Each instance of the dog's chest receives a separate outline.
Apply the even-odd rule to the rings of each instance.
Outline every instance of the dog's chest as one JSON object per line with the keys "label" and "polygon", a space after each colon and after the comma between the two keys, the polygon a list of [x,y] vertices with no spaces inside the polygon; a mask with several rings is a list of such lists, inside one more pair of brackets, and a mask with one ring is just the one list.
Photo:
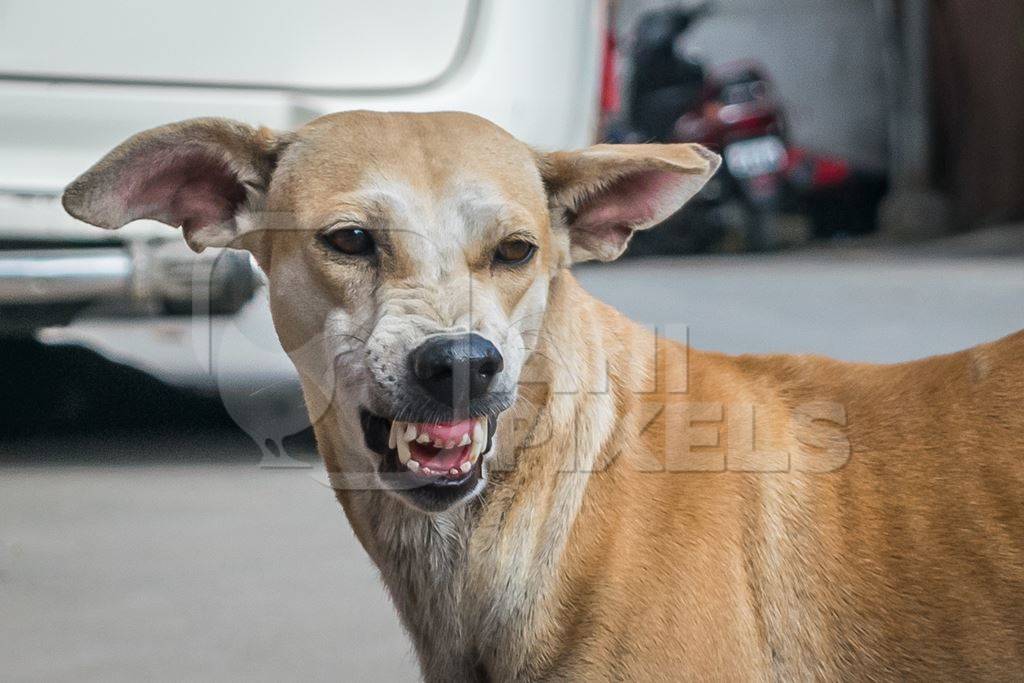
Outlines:
{"label": "dog's chest", "polygon": [[377,562],[402,619],[413,640],[428,680],[493,678],[502,680],[517,677],[536,654],[538,626],[535,622],[538,601],[545,592],[546,582],[519,556],[502,551],[500,540],[476,530],[467,514],[449,516],[410,515],[388,529],[378,528]]}

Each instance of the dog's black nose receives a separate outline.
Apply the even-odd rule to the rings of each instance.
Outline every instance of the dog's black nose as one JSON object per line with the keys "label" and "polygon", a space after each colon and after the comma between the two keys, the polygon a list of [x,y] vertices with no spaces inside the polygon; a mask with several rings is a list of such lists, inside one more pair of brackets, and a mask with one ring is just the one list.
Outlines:
{"label": "dog's black nose", "polygon": [[452,407],[466,407],[470,401],[487,393],[495,377],[503,370],[503,357],[491,342],[476,334],[433,337],[410,354],[413,373],[420,386],[434,399],[444,405]]}

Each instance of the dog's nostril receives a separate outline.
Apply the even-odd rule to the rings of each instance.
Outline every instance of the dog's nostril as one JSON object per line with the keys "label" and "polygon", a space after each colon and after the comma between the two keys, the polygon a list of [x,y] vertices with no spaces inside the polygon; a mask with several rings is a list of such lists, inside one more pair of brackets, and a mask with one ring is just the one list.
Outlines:
{"label": "dog's nostril", "polygon": [[435,337],[427,341],[411,354],[412,371],[418,383],[430,396],[442,404],[454,407],[464,406],[471,400],[489,392],[495,376],[503,370],[503,358],[493,344],[477,334]]}
{"label": "dog's nostril", "polygon": [[482,361],[478,366],[477,371],[481,376],[492,377],[502,370],[502,363],[500,356],[496,359],[487,359]]}

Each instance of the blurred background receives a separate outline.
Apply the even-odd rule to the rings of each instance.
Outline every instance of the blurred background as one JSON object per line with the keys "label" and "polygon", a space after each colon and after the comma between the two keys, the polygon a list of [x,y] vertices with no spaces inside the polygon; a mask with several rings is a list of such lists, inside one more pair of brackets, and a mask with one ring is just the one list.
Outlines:
{"label": "blurred background", "polygon": [[294,0],[290,3],[97,0],[88,3],[0,0],[0,665],[6,680],[416,679],[414,657],[373,568],[355,540],[320,469],[294,371],[276,343],[259,272],[242,252],[191,254],[173,229],[143,221],[114,234],[74,222],[59,207],[61,188],[124,138],[147,127],[194,116],[225,116],[287,130],[323,113],[346,109],[417,110],[462,109],[485,115],[541,149],[581,147],[594,142],[699,141],[724,155],[718,177],[685,209],[636,241],[623,261],[574,269],[586,288],[640,321],[700,347],[730,352],[814,352],[857,361],[896,362],[985,342],[1024,327],[1024,60],[1024,4],[1014,0],[720,0],[711,3],[645,0]]}

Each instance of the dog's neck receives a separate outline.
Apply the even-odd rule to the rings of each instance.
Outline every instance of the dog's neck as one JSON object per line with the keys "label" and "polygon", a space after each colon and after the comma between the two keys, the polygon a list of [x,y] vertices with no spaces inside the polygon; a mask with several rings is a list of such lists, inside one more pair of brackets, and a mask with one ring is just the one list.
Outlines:
{"label": "dog's neck", "polygon": [[[510,674],[525,672],[535,640],[543,640],[546,625],[532,622],[530,614],[552,613],[540,605],[553,599],[559,563],[592,471],[618,429],[615,405],[618,385],[639,371],[630,365],[626,336],[635,335],[638,327],[585,293],[567,270],[553,277],[544,323],[535,349],[524,371],[516,405],[501,418],[487,486],[480,497],[447,512],[429,515],[413,510],[385,491],[338,490],[338,496],[359,539],[381,571],[429,678],[460,678],[498,664]],[[317,440],[329,470],[345,472],[344,439],[318,425]]]}

